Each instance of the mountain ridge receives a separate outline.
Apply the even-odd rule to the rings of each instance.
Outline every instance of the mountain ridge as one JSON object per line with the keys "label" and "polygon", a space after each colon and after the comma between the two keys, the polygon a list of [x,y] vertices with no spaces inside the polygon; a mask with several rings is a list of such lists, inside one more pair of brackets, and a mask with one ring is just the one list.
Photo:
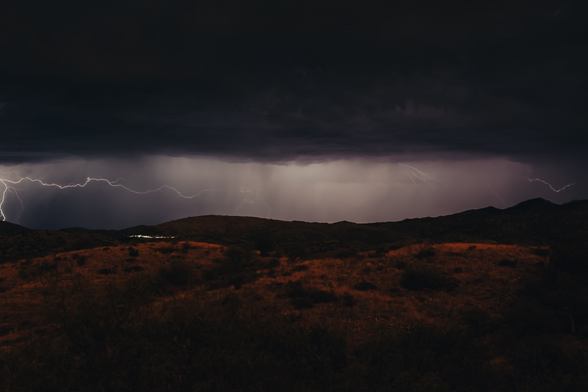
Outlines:
{"label": "mountain ridge", "polygon": [[92,230],[78,227],[58,230],[34,230],[7,222],[0,222],[0,262],[39,256],[51,252],[68,251],[155,239],[143,239],[131,236],[173,237],[179,240],[188,240],[226,245],[242,245],[253,248],[285,249],[295,247],[304,247],[317,256],[326,256],[337,247],[347,249],[351,252],[393,249],[410,243],[423,242],[439,243],[446,242],[488,242],[542,246],[564,241],[580,241],[588,236],[588,200],[575,201],[559,205],[537,197],[505,209],[487,207],[463,211],[455,214],[437,217],[414,218],[393,222],[355,223],[346,221],[327,223],[276,220],[256,217],[209,215],[182,218],[153,226],[141,225],[119,230]]}

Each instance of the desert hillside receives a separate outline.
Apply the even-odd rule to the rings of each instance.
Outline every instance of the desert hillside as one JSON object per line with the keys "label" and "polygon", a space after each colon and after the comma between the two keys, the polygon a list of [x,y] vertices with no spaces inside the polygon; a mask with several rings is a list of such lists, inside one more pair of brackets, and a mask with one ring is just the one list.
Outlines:
{"label": "desert hillside", "polygon": [[278,248],[261,252],[251,247],[176,240],[135,240],[131,243],[53,254],[0,265],[2,316],[0,323],[0,361],[6,390],[89,390],[164,390],[332,390],[386,390],[391,387],[401,390],[514,390],[530,387],[548,391],[560,384],[571,390],[580,390],[586,385],[588,321],[580,278],[562,270],[560,251],[538,246],[488,243],[416,243],[407,246],[350,251],[333,248],[331,257],[315,258],[308,249]]}

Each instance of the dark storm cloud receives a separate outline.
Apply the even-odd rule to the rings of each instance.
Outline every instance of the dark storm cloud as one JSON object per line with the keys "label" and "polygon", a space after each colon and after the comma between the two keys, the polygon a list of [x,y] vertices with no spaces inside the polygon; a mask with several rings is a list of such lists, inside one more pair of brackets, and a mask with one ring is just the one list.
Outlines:
{"label": "dark storm cloud", "polygon": [[273,161],[438,153],[503,156],[522,161],[582,156],[588,146],[584,109],[588,96],[585,6],[583,2],[479,1],[411,1],[389,5],[334,1],[178,2],[154,1],[108,1],[93,5],[83,2],[19,2],[3,6],[0,12],[0,136],[0,162],[27,162],[74,156],[90,158],[157,154],[218,156],[240,160]]}

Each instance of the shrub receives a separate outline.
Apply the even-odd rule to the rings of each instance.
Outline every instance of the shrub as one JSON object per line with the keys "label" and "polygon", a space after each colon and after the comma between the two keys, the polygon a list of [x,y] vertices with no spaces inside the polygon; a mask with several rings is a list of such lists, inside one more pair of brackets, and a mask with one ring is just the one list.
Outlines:
{"label": "shrub", "polygon": [[160,268],[158,271],[158,275],[170,284],[174,286],[187,286],[193,274],[193,268],[184,261],[174,260],[168,266]]}
{"label": "shrub", "polygon": [[286,294],[287,298],[293,299],[296,298],[306,297],[308,296],[308,292],[304,289],[301,281],[297,280],[298,281],[288,281],[286,288]]}
{"label": "shrub", "polygon": [[356,305],[358,303],[354,300],[356,299],[349,293],[345,293],[342,298],[343,304],[344,306],[348,307],[352,307]]}
{"label": "shrub", "polygon": [[168,246],[157,248],[156,249],[157,252],[164,254],[169,254],[173,253],[177,250],[175,247],[168,245]]}
{"label": "shrub", "polygon": [[275,244],[273,240],[268,233],[259,233],[254,239],[254,248],[260,252],[260,256],[265,257],[269,255],[275,248]]}
{"label": "shrub", "polygon": [[181,246],[181,252],[183,253],[187,253],[192,247],[188,241],[184,242],[183,242]]}
{"label": "shrub", "polygon": [[0,337],[8,334],[13,331],[13,327],[9,325],[5,325],[0,327]]}
{"label": "shrub", "polygon": [[313,303],[334,303],[338,302],[339,298],[333,293],[325,290],[317,289],[311,289],[313,290],[309,290],[309,297]]}
{"label": "shrub", "polygon": [[123,289],[121,291],[124,297],[134,301],[138,301],[142,303],[147,303],[152,301],[153,297],[163,295],[167,293],[167,288],[168,284],[160,275],[143,272],[139,272],[132,275],[127,279],[125,280]]}
{"label": "shrub", "polygon": [[431,248],[424,249],[418,252],[415,256],[416,259],[421,260],[425,258],[429,258],[434,256],[437,254],[436,253],[435,249],[431,247]]}
{"label": "shrub", "polygon": [[76,264],[79,266],[81,266],[85,265],[87,258],[84,254],[83,256],[79,256],[76,260]]}
{"label": "shrub", "polygon": [[400,283],[403,288],[415,291],[423,290],[427,289],[437,291],[450,291],[454,289],[460,284],[458,280],[449,278],[444,272],[433,266],[417,264],[409,264],[402,275]]}
{"label": "shrub", "polygon": [[214,267],[212,268],[208,268],[202,271],[202,279],[207,282],[212,281],[216,279],[221,275],[222,275],[222,269],[218,267]]}
{"label": "shrub", "polygon": [[307,249],[300,244],[295,244],[297,245],[291,245],[283,249],[283,252],[286,256],[292,262],[300,261],[304,261],[308,256],[309,254]]}
{"label": "shrub", "polygon": [[37,267],[37,273],[40,275],[42,275],[47,272],[56,270],[57,268],[57,263],[52,263],[50,264],[46,262],[43,263]]}
{"label": "shrub", "polygon": [[224,254],[228,265],[236,268],[240,268],[246,263],[252,261],[252,253],[250,249],[233,245],[225,249]]}
{"label": "shrub", "polygon": [[516,268],[517,264],[517,262],[516,260],[506,259],[507,258],[503,259],[499,262],[498,261],[498,266],[504,267],[515,268]]}
{"label": "shrub", "polygon": [[133,247],[129,247],[128,250],[129,257],[137,257],[139,254],[139,250]]}
{"label": "shrub", "polygon": [[399,270],[404,270],[409,265],[404,261],[397,261],[395,264],[395,268]]}
{"label": "shrub", "polygon": [[270,269],[272,269],[276,268],[280,266],[280,259],[275,257],[273,258],[271,258],[267,263],[266,267]]}
{"label": "shrub", "polygon": [[116,272],[116,268],[102,268],[98,270],[97,269],[97,273],[102,275],[106,275],[115,274]]}
{"label": "shrub", "polygon": [[302,264],[304,265],[299,265],[292,268],[291,272],[298,272],[305,271],[309,270],[309,269],[308,265]]}
{"label": "shrub", "polygon": [[123,271],[128,273],[129,272],[136,272],[143,271],[145,267],[134,265],[123,269]]}
{"label": "shrub", "polygon": [[367,282],[363,281],[358,283],[353,286],[353,289],[360,291],[373,290],[377,290],[378,288],[376,285],[370,282]]}
{"label": "shrub", "polygon": [[300,280],[295,281],[288,281],[285,290],[279,297],[283,297],[290,298],[292,304],[295,309],[312,308],[315,304],[322,303],[336,303],[339,299],[334,293],[316,288],[305,288]]}

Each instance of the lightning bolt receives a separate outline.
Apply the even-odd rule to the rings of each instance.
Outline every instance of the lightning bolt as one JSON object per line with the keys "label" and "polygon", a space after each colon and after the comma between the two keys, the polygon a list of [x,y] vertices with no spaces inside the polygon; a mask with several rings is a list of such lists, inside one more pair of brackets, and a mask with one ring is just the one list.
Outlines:
{"label": "lightning bolt", "polygon": [[398,164],[402,166],[406,174],[411,180],[414,184],[420,186],[420,184],[416,182],[418,181],[422,183],[426,183],[433,187],[433,183],[436,180],[431,176],[412,166],[401,163]]}
{"label": "lightning bolt", "polygon": [[529,182],[537,181],[549,186],[550,189],[555,192],[558,193],[569,187],[570,187],[576,184],[577,183],[572,183],[568,184],[562,188],[558,189],[555,189],[552,185],[547,182],[543,180],[538,178],[532,179],[525,177]]}
{"label": "lightning bolt", "polygon": [[[238,211],[241,206],[246,203],[251,204],[255,204],[259,199],[259,189],[255,188],[256,187],[252,188],[249,189],[245,187],[241,187],[240,190],[241,193],[251,193],[255,190],[255,199],[252,200],[247,198],[243,199],[241,203],[237,206],[236,210]],[[266,219],[268,218],[272,207],[268,205],[268,204],[264,202],[264,203],[268,209],[266,215]]]}
{"label": "lightning bolt", "polygon": [[167,189],[173,192],[179,196],[186,199],[192,199],[201,195],[202,193],[215,190],[216,189],[205,189],[195,194],[189,195],[184,194],[175,188],[168,185],[163,185],[158,188],[144,191],[137,191],[119,183],[119,181],[126,180],[123,178],[119,178],[113,181],[103,178],[87,177],[85,182],[65,185],[54,183],[48,183],[36,178],[27,177],[23,177],[17,180],[12,180],[5,178],[0,178],[0,183],[5,187],[0,197],[0,217],[3,222],[6,218],[4,211],[4,205],[6,201],[6,197],[9,192],[14,194],[20,202],[22,208],[24,209],[24,204],[18,195],[18,191],[14,186],[26,182],[36,183],[45,187],[54,187],[59,189],[82,188],[93,182],[101,182],[106,183],[112,187],[121,188],[131,193],[141,195],[157,192]]}
{"label": "lightning bolt", "polygon": [[496,197],[501,201],[502,205],[506,207],[506,203],[504,201],[495,191],[489,183],[487,183],[487,184],[489,188]]}

